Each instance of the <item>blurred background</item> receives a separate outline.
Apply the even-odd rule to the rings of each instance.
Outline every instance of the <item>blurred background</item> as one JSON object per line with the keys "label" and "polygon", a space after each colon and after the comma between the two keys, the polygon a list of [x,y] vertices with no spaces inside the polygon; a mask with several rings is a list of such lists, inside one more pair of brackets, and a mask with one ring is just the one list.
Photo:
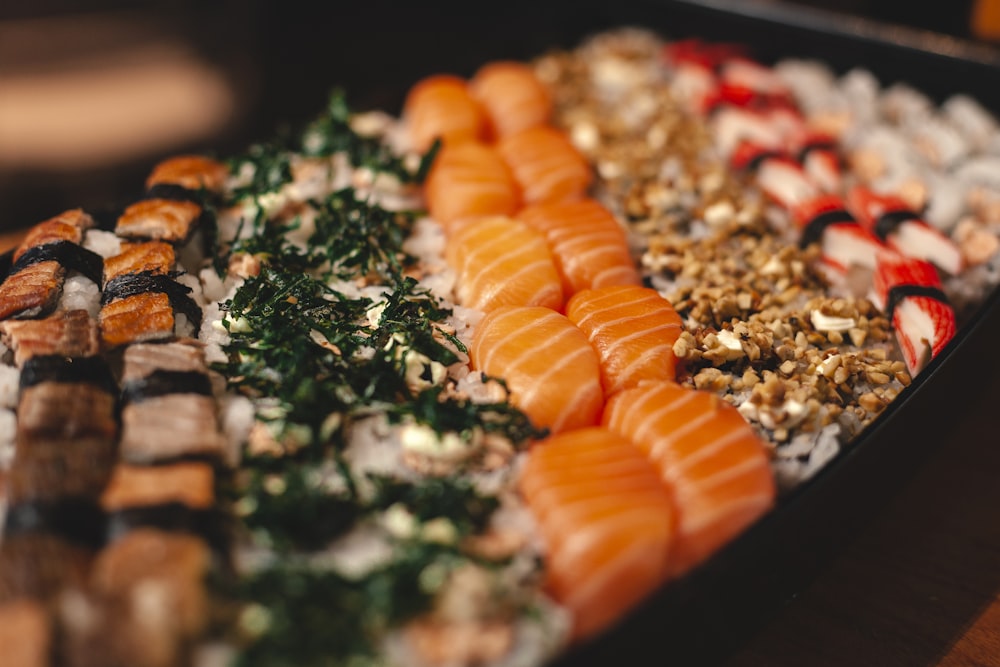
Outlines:
{"label": "blurred background", "polygon": [[[218,0],[90,0],[36,0],[30,3],[0,2],[0,231],[25,227],[69,207],[101,208],[135,196],[154,161],[187,150],[225,156],[271,134],[280,123],[294,123],[319,110],[334,83],[366,94],[357,104],[395,109],[406,86],[429,67],[447,68],[454,54],[448,46],[462,23],[469,24],[468,3],[396,3],[373,0],[360,4]],[[762,5],[786,4],[856,15],[986,43],[1000,36],[1000,0],[962,0],[926,3],[864,0],[792,0]],[[463,41],[463,60],[471,62],[468,44],[481,48],[484,56],[537,52],[562,36],[521,30],[538,4],[513,2],[505,5],[504,15],[480,19],[483,38]],[[412,59],[394,46],[401,40],[408,48],[427,51]],[[384,26],[378,39],[371,39],[373,20]]]}

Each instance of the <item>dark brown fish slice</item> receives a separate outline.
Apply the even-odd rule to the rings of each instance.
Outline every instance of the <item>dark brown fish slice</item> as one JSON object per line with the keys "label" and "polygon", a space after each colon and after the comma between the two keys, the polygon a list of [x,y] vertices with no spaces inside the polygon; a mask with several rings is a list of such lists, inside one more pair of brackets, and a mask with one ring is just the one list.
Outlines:
{"label": "dark brown fish slice", "polygon": [[66,498],[96,498],[102,491],[109,480],[112,467],[116,459],[113,439],[92,435],[75,437],[71,440],[60,438],[34,437],[15,448],[14,463],[8,473],[7,486],[7,500],[12,505],[23,503],[50,503]]}
{"label": "dark brown fish slice", "polygon": [[[64,667],[170,667],[187,663],[184,652],[189,642],[203,632],[208,622],[208,596],[204,581],[211,567],[211,554],[206,544],[197,537],[152,529],[137,529],[119,538],[103,549],[95,560],[87,589],[74,600],[81,613],[62,615],[64,634]],[[155,592],[155,595],[136,595],[139,590]]]}
{"label": "dark brown fish slice", "polygon": [[53,311],[57,305],[61,293],[66,270],[58,261],[50,260],[35,263],[19,270],[0,285],[0,321],[13,317],[26,318],[41,317]]}
{"label": "dark brown fish slice", "polygon": [[185,461],[155,466],[138,466],[125,463],[120,463],[114,467],[110,481],[102,493],[100,503],[105,512],[110,513],[127,509],[172,504],[179,504],[192,509],[207,509],[213,507],[215,501],[214,486],[214,469],[208,462]]}
{"label": "dark brown fish slice", "polygon": [[186,316],[196,330],[200,328],[203,314],[202,310],[190,295],[191,288],[177,281],[173,275],[161,275],[145,272],[121,275],[105,283],[101,301],[102,307],[117,300],[141,294],[154,293],[161,293],[166,295],[174,311],[182,313]]}
{"label": "dark brown fish slice", "polygon": [[122,463],[116,466],[110,480],[101,497],[101,506],[106,517],[105,528],[108,541],[113,541],[130,532],[142,527],[200,536],[223,561],[228,561],[231,542],[230,527],[231,519],[227,513],[215,505],[215,467],[210,463],[202,461],[181,461],[156,465],[133,465]]}
{"label": "dark brown fish slice", "polygon": [[124,238],[137,239],[160,240],[174,244],[181,244],[189,238],[202,212],[202,207],[193,202],[155,198],[138,201],[125,209],[117,221],[115,233]]}
{"label": "dark brown fish slice", "polygon": [[85,585],[93,557],[93,550],[53,534],[38,532],[26,532],[6,536],[0,544],[0,605],[28,597],[46,602],[69,587],[81,587]]}
{"label": "dark brown fish slice", "polygon": [[71,439],[93,436],[113,439],[117,432],[117,425],[114,419],[115,397],[102,389],[87,384],[47,382],[21,389],[18,409],[17,438],[28,443],[44,438]]}
{"label": "dark brown fish slice", "polygon": [[178,155],[164,160],[155,165],[145,183],[147,190],[159,185],[175,185],[190,191],[207,190],[213,192],[217,192],[222,189],[229,174],[229,168],[223,163],[205,156],[195,155]]}
{"label": "dark brown fish slice", "polygon": [[126,383],[143,378],[156,371],[207,372],[203,346],[195,339],[182,339],[168,343],[137,343],[126,348],[123,357],[122,383]]}
{"label": "dark brown fish slice", "polygon": [[226,449],[224,436],[219,432],[218,409],[214,397],[191,393],[175,393],[149,397],[142,401],[126,404],[121,410],[122,432],[119,446],[120,456],[126,462],[137,464],[148,464],[188,458],[195,458],[219,461],[225,459]]}
{"label": "dark brown fish slice", "polygon": [[176,258],[173,246],[163,241],[150,241],[126,245],[120,254],[104,259],[103,279],[106,283],[122,275],[138,273],[146,273],[158,275],[167,275],[175,269]]}
{"label": "dark brown fish slice", "polygon": [[94,221],[92,217],[81,209],[71,209],[35,225],[28,230],[24,238],[13,254],[13,259],[15,263],[28,249],[60,241],[68,241],[75,244],[80,244],[82,240],[84,231],[94,226]]}
{"label": "dark brown fish slice", "polygon": [[116,300],[103,306],[99,315],[99,325],[103,346],[110,348],[138,342],[167,339],[173,336],[175,323],[174,311],[167,293],[143,293]]}
{"label": "dark brown fish slice", "polygon": [[34,248],[58,242],[69,242],[75,244],[80,244],[83,234],[81,229],[74,225],[55,220],[51,220],[36,225],[29,230],[24,239],[12,255],[15,263],[28,251]]}
{"label": "dark brown fish slice", "polygon": [[107,482],[116,456],[115,444],[119,429],[116,417],[117,405],[114,383],[106,363],[101,357],[71,358],[47,355],[30,358],[22,365],[13,462],[7,476],[7,497],[11,505],[34,502],[54,502],[67,498],[96,499]]}
{"label": "dark brown fish slice", "polygon": [[44,667],[48,665],[54,642],[54,630],[50,615],[45,605],[36,600],[20,599],[0,605],[0,646],[4,647],[5,664],[9,667]]}
{"label": "dark brown fish slice", "polygon": [[32,320],[11,320],[0,322],[0,336],[6,346],[13,350],[15,364],[20,367],[29,358],[44,355],[58,355],[72,357],[84,357],[98,354],[100,346],[97,323],[85,310],[58,311],[47,318]]}
{"label": "dark brown fish slice", "polygon": [[194,339],[184,339],[176,342],[157,344],[136,344],[128,346],[124,351],[121,379],[123,403],[139,402],[153,397],[176,393],[192,393],[207,396],[213,396],[213,386],[205,363],[203,347]]}

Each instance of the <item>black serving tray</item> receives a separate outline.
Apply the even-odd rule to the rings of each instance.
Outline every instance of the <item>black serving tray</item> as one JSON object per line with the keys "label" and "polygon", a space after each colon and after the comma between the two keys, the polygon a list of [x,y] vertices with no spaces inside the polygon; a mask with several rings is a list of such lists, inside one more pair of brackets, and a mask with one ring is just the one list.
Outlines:
{"label": "black serving tray", "polygon": [[[784,57],[819,58],[840,74],[858,66],[871,71],[883,85],[905,81],[940,102],[955,93],[969,93],[994,112],[1000,110],[1000,52],[988,46],[937,33],[784,3],[710,0],[651,0],[636,2],[510,2],[495,11],[449,3],[394,8],[390,2],[353,8],[349,23],[363,35],[342,35],[328,44],[347,63],[325,81],[344,85],[354,103],[399,111],[404,92],[421,76],[446,71],[469,76],[482,62],[500,57],[529,58],[553,48],[572,48],[590,34],[615,27],[634,26],[649,28],[669,39],[693,37],[745,44],[753,57],[768,64]],[[784,604],[804,589],[900,488],[961,420],[972,367],[1000,369],[1000,352],[992,345],[1000,318],[1000,294],[994,293],[966,323],[949,345],[860,437],[809,481],[782,499],[776,509],[687,577],[663,587],[609,631],[556,659],[553,667],[625,665],[716,665],[733,654]],[[286,89],[289,96],[302,95],[303,113],[321,103],[324,87],[306,91]],[[385,50],[366,41],[375,34]]]}
{"label": "black serving tray", "polygon": [[[247,55],[259,78],[259,92],[245,138],[248,142],[266,137],[283,123],[294,125],[313,116],[336,85],[346,89],[351,106],[398,112],[407,89],[422,76],[445,71],[468,76],[482,63],[497,58],[528,59],[554,48],[572,48],[589,35],[615,27],[636,26],[652,29],[668,39],[694,37],[743,43],[753,57],[766,63],[790,56],[820,59],[839,72],[862,66],[884,83],[907,82],[940,102],[955,93],[969,93],[995,112],[1000,110],[1000,51],[954,37],[781,3],[710,0],[660,0],[601,2],[549,2],[513,0],[500,5],[450,2],[410,3],[371,0],[344,5],[295,1],[233,5],[250,13],[255,34]],[[581,667],[585,665],[707,665],[719,663],[741,646],[780,606],[802,590],[901,486],[961,419],[971,368],[1000,369],[1000,347],[994,344],[1000,324],[1000,291],[995,291],[961,328],[955,338],[868,429],[812,479],[781,499],[773,511],[689,575],[658,590],[613,628],[558,659],[552,667]]]}

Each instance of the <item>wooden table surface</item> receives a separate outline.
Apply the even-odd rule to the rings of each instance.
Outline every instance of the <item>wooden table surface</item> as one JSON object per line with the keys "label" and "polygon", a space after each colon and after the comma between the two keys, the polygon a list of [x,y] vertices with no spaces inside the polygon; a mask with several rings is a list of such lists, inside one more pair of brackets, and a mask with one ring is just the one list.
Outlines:
{"label": "wooden table surface", "polygon": [[[912,667],[938,665],[942,667],[1000,667],[1000,368],[987,368],[970,396],[954,432],[931,453],[888,504],[879,508],[811,584],[785,605],[724,665],[728,667]],[[0,233],[0,253],[15,245],[20,233]]]}
{"label": "wooden table surface", "polygon": [[1000,371],[993,367],[977,391],[972,391],[959,428],[925,460],[890,503],[879,509],[812,584],[778,611],[725,667],[835,667],[1000,666]]}

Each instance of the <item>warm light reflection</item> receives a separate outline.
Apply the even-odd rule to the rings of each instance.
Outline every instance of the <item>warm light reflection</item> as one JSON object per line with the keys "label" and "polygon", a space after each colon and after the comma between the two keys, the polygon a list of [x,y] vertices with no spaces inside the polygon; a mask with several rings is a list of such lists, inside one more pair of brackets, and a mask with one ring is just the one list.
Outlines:
{"label": "warm light reflection", "polygon": [[[49,169],[64,170],[98,167],[135,158],[214,136],[234,117],[236,104],[233,86],[222,71],[201,57],[182,38],[164,35],[151,40],[114,40],[113,32],[131,30],[128,22],[117,19],[102,27],[112,34],[104,49],[92,47],[85,57],[69,48],[63,61],[52,55],[55,44],[42,39],[21,39],[22,44],[46,45],[44,64],[32,63],[29,52],[0,68],[0,169]],[[0,23],[0,32],[16,44],[18,34],[44,35],[44,26],[39,21]]]}

